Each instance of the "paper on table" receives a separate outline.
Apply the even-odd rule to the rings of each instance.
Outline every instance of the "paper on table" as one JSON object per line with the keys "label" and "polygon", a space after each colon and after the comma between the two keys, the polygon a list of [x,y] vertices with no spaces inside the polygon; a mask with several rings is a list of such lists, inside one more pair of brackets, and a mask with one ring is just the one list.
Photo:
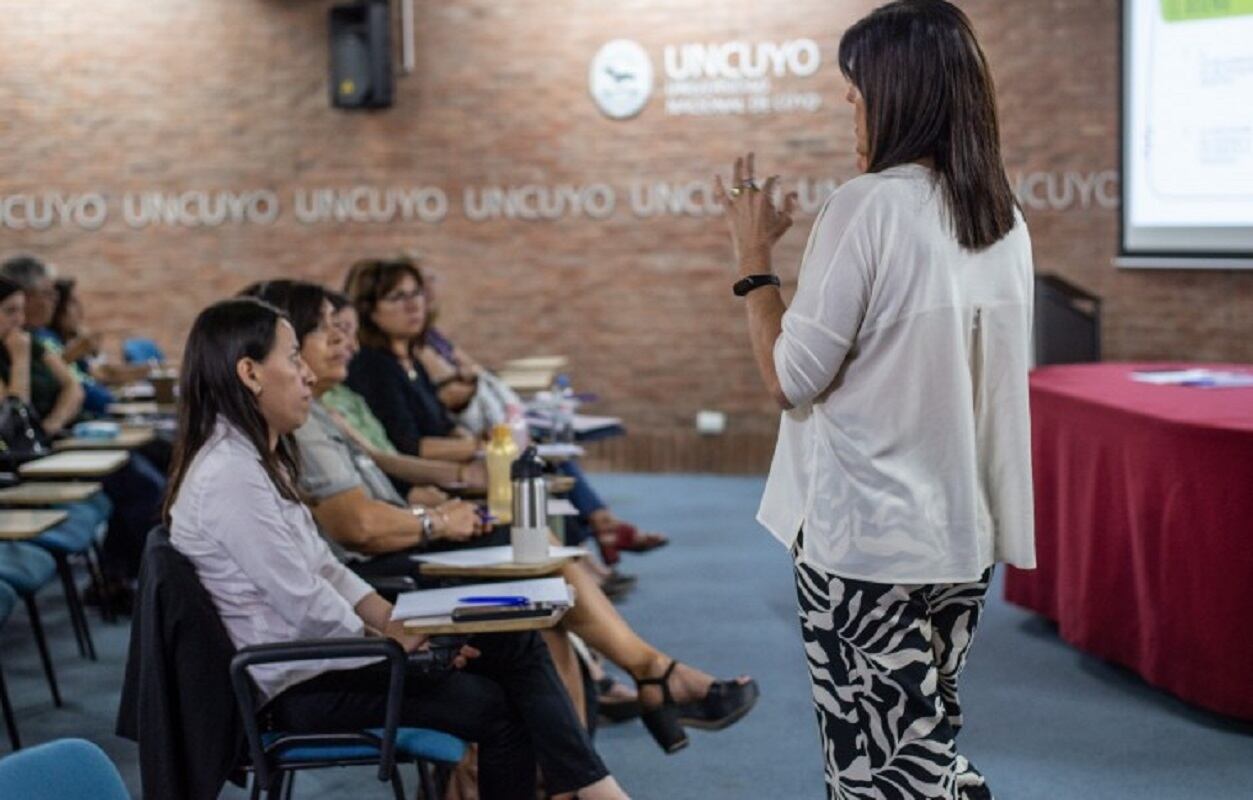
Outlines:
{"label": "paper on table", "polygon": [[398,596],[392,612],[392,621],[450,617],[454,609],[464,604],[462,598],[479,596],[526,597],[533,604],[549,604],[555,607],[568,607],[574,603],[571,592],[563,578],[557,577],[516,581],[470,584],[440,589],[424,590],[402,593]]}
{"label": "paper on table", "polygon": [[536,445],[536,450],[538,455],[543,458],[572,458],[584,455],[584,450],[580,445],[565,443],[543,443]]}
{"label": "paper on table", "polygon": [[[622,426],[622,419],[617,417],[574,414],[572,421],[573,431],[577,434],[583,434],[606,428]],[[534,412],[526,418],[529,425],[542,430],[546,430],[552,427],[552,420],[545,414],[541,412]]]}
{"label": "paper on table", "polygon": [[[494,547],[474,548],[439,553],[412,555],[411,560],[444,566],[459,567],[488,567],[514,563],[512,555],[512,547],[508,545]],[[550,558],[559,558],[580,557],[587,554],[582,548],[550,545],[549,552]]]}
{"label": "paper on table", "polygon": [[1174,385],[1210,388],[1228,388],[1253,387],[1253,374],[1228,371],[1218,371],[1201,368],[1178,370],[1142,371],[1132,373],[1133,380],[1156,385]]}
{"label": "paper on table", "polygon": [[578,510],[570,501],[564,498],[549,498],[547,505],[547,514],[550,517],[563,516],[578,516]]}

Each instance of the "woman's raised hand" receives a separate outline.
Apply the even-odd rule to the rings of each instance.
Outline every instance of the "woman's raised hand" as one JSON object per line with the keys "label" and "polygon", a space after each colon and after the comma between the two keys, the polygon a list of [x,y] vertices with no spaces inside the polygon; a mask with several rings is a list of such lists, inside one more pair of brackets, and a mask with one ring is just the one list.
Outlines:
{"label": "woman's raised hand", "polygon": [[20,326],[15,326],[0,340],[10,355],[11,360],[16,361],[28,359],[30,354],[31,340],[30,334]]}
{"label": "woman's raised hand", "polygon": [[764,185],[758,186],[754,177],[755,164],[754,153],[749,153],[746,157],[736,158],[732,173],[732,185],[728,189],[720,175],[715,176],[714,197],[724,210],[740,272],[746,274],[768,271],[770,267],[770,253],[774,245],[792,225],[792,216],[797,205],[797,195],[793,191],[784,197],[781,209],[775,206],[773,196],[777,186],[778,176],[771,176]]}

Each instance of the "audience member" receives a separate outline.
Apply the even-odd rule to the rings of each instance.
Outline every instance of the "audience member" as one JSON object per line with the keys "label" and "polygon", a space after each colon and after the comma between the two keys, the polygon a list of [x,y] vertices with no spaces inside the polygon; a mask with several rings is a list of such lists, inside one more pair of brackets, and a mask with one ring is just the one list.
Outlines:
{"label": "audience member", "polygon": [[[486,488],[486,470],[482,461],[456,462],[421,458],[400,453],[388,438],[385,430],[364,399],[344,383],[339,383],[320,398],[321,405],[336,415],[347,433],[355,438],[385,473],[389,475],[399,492],[407,492],[411,502],[428,504],[437,503],[449,497],[437,487],[480,489]],[[358,337],[358,319],[355,309],[343,294],[327,290],[327,296],[334,310],[332,320],[337,330],[342,334],[350,363],[360,348]]]}
{"label": "audience member", "polygon": [[83,411],[93,414],[103,414],[115,399],[113,393],[95,378],[89,359],[98,354],[98,338],[81,331],[82,308],[75,292],[75,280],[62,278],[55,281],[56,302],[48,326],[37,332],[45,346],[57,350],[85,391]]}
{"label": "audience member", "polygon": [[4,396],[14,396],[29,404],[37,414],[44,433],[50,436],[59,432],[79,414],[83,400],[83,391],[60,356],[46,348],[26,330],[26,308],[29,295],[18,283],[7,277],[0,277],[0,357],[0,375]]}
{"label": "audience member", "polygon": [[84,309],[74,279],[60,278],[55,281],[56,300],[49,325],[40,332],[47,343],[60,349],[60,353],[86,391],[85,410],[98,414],[104,413],[115,398],[108,385],[140,380],[148,377],[151,368],[146,364],[116,364],[107,362],[101,352],[99,335],[88,330],[84,324]]}
{"label": "audience member", "polygon": [[[382,424],[391,442],[404,453],[426,454],[427,441],[443,442],[449,435],[478,449],[478,440],[458,426],[438,397],[438,391],[419,357],[428,323],[424,283],[421,273],[411,260],[365,260],[353,266],[346,280],[346,291],[359,317],[361,350],[350,364],[347,384],[364,398]],[[579,524],[569,527],[583,535],[616,536],[622,524],[592,488],[574,461],[567,461],[559,468],[576,480],[570,499],[579,511]],[[615,561],[616,551],[611,547],[604,550],[607,562]],[[577,536],[569,542],[576,545],[582,537]]]}
{"label": "audience member", "polygon": [[[29,342],[30,353],[42,352],[41,356],[29,360],[29,390],[31,403],[41,417],[44,430],[51,435],[61,432],[82,410],[84,391],[69,368],[57,353],[61,343],[48,329],[55,309],[56,291],[49,268],[31,256],[20,256],[7,260],[0,268],[0,275],[23,290],[25,314],[19,312],[9,320],[23,318],[29,336],[13,330],[7,331],[6,346],[11,340],[19,351],[26,347],[21,341]],[[109,580],[109,592],[125,607],[129,594],[129,583],[136,578],[147,532],[157,519],[161,496],[165,487],[164,476],[145,452],[133,452],[123,467],[102,480],[103,490],[112,502],[112,513],[103,549],[105,571]],[[169,448],[156,442],[150,452],[162,462],[161,453]],[[7,346],[0,357],[0,370],[11,351]]]}
{"label": "audience member", "polygon": [[[302,359],[293,325],[270,305],[250,298],[218,302],[198,315],[189,336],[183,362],[178,447],[165,513],[173,545],[194,563],[235,645],[382,632],[412,652],[429,643],[390,619],[391,605],[332,556],[298,495],[299,466],[290,437],[308,418],[314,380]],[[416,670],[407,677],[401,724],[442,729],[478,743],[481,797],[534,799],[537,762],[549,793],[595,799],[625,797],[592,748],[537,636],[530,633],[477,635],[457,654],[456,668],[436,678]],[[257,668],[253,674],[277,725],[293,729],[360,728],[381,724],[388,679],[382,665],[307,662]]]}

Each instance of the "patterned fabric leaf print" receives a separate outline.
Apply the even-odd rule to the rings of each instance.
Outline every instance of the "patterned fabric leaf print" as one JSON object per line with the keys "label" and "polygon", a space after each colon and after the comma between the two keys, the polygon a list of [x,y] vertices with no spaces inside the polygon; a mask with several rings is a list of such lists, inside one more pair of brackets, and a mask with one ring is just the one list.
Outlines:
{"label": "patterned fabric leaf print", "polygon": [[954,738],[962,723],[956,687],[983,607],[990,571],[975,583],[951,585],[889,585],[841,578],[809,566],[803,560],[798,539],[796,567],[799,612],[824,757],[829,797],[835,800],[989,800],[992,796],[981,774],[956,751]]}

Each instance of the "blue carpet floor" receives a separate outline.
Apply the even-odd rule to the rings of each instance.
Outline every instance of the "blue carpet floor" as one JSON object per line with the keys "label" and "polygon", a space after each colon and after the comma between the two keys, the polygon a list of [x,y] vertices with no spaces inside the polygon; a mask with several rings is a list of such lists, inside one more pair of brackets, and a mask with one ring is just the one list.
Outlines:
{"label": "blue carpet floor", "polygon": [[[759,679],[764,695],[753,713],[731,729],[716,733],[693,731],[691,747],[675,756],[663,756],[637,723],[601,729],[597,747],[624,786],[637,798],[789,799],[823,797],[820,757],[797,626],[788,556],[752,519],[762,485],[760,478],[597,475],[594,482],[620,516],[672,535],[672,545],[648,555],[625,555],[624,569],[640,575],[639,589],[619,607],[641,634],[677,657],[724,676],[747,672]],[[1078,653],[1060,641],[1049,624],[1001,601],[996,583],[962,683],[967,722],[959,748],[980,767],[1000,800],[1219,800],[1253,798],[1253,726],[1195,710],[1146,685],[1130,673]],[[102,659],[93,665],[77,658],[57,588],[48,588],[43,600],[67,707],[52,708],[22,611],[17,612],[0,634],[0,658],[27,745],[73,734],[102,744],[135,792],[139,788],[135,747],[111,734],[125,653],[126,627],[92,622]],[[391,797],[367,769],[344,769],[304,776],[297,785],[296,797],[363,800]],[[232,787],[222,797],[245,796]]]}

